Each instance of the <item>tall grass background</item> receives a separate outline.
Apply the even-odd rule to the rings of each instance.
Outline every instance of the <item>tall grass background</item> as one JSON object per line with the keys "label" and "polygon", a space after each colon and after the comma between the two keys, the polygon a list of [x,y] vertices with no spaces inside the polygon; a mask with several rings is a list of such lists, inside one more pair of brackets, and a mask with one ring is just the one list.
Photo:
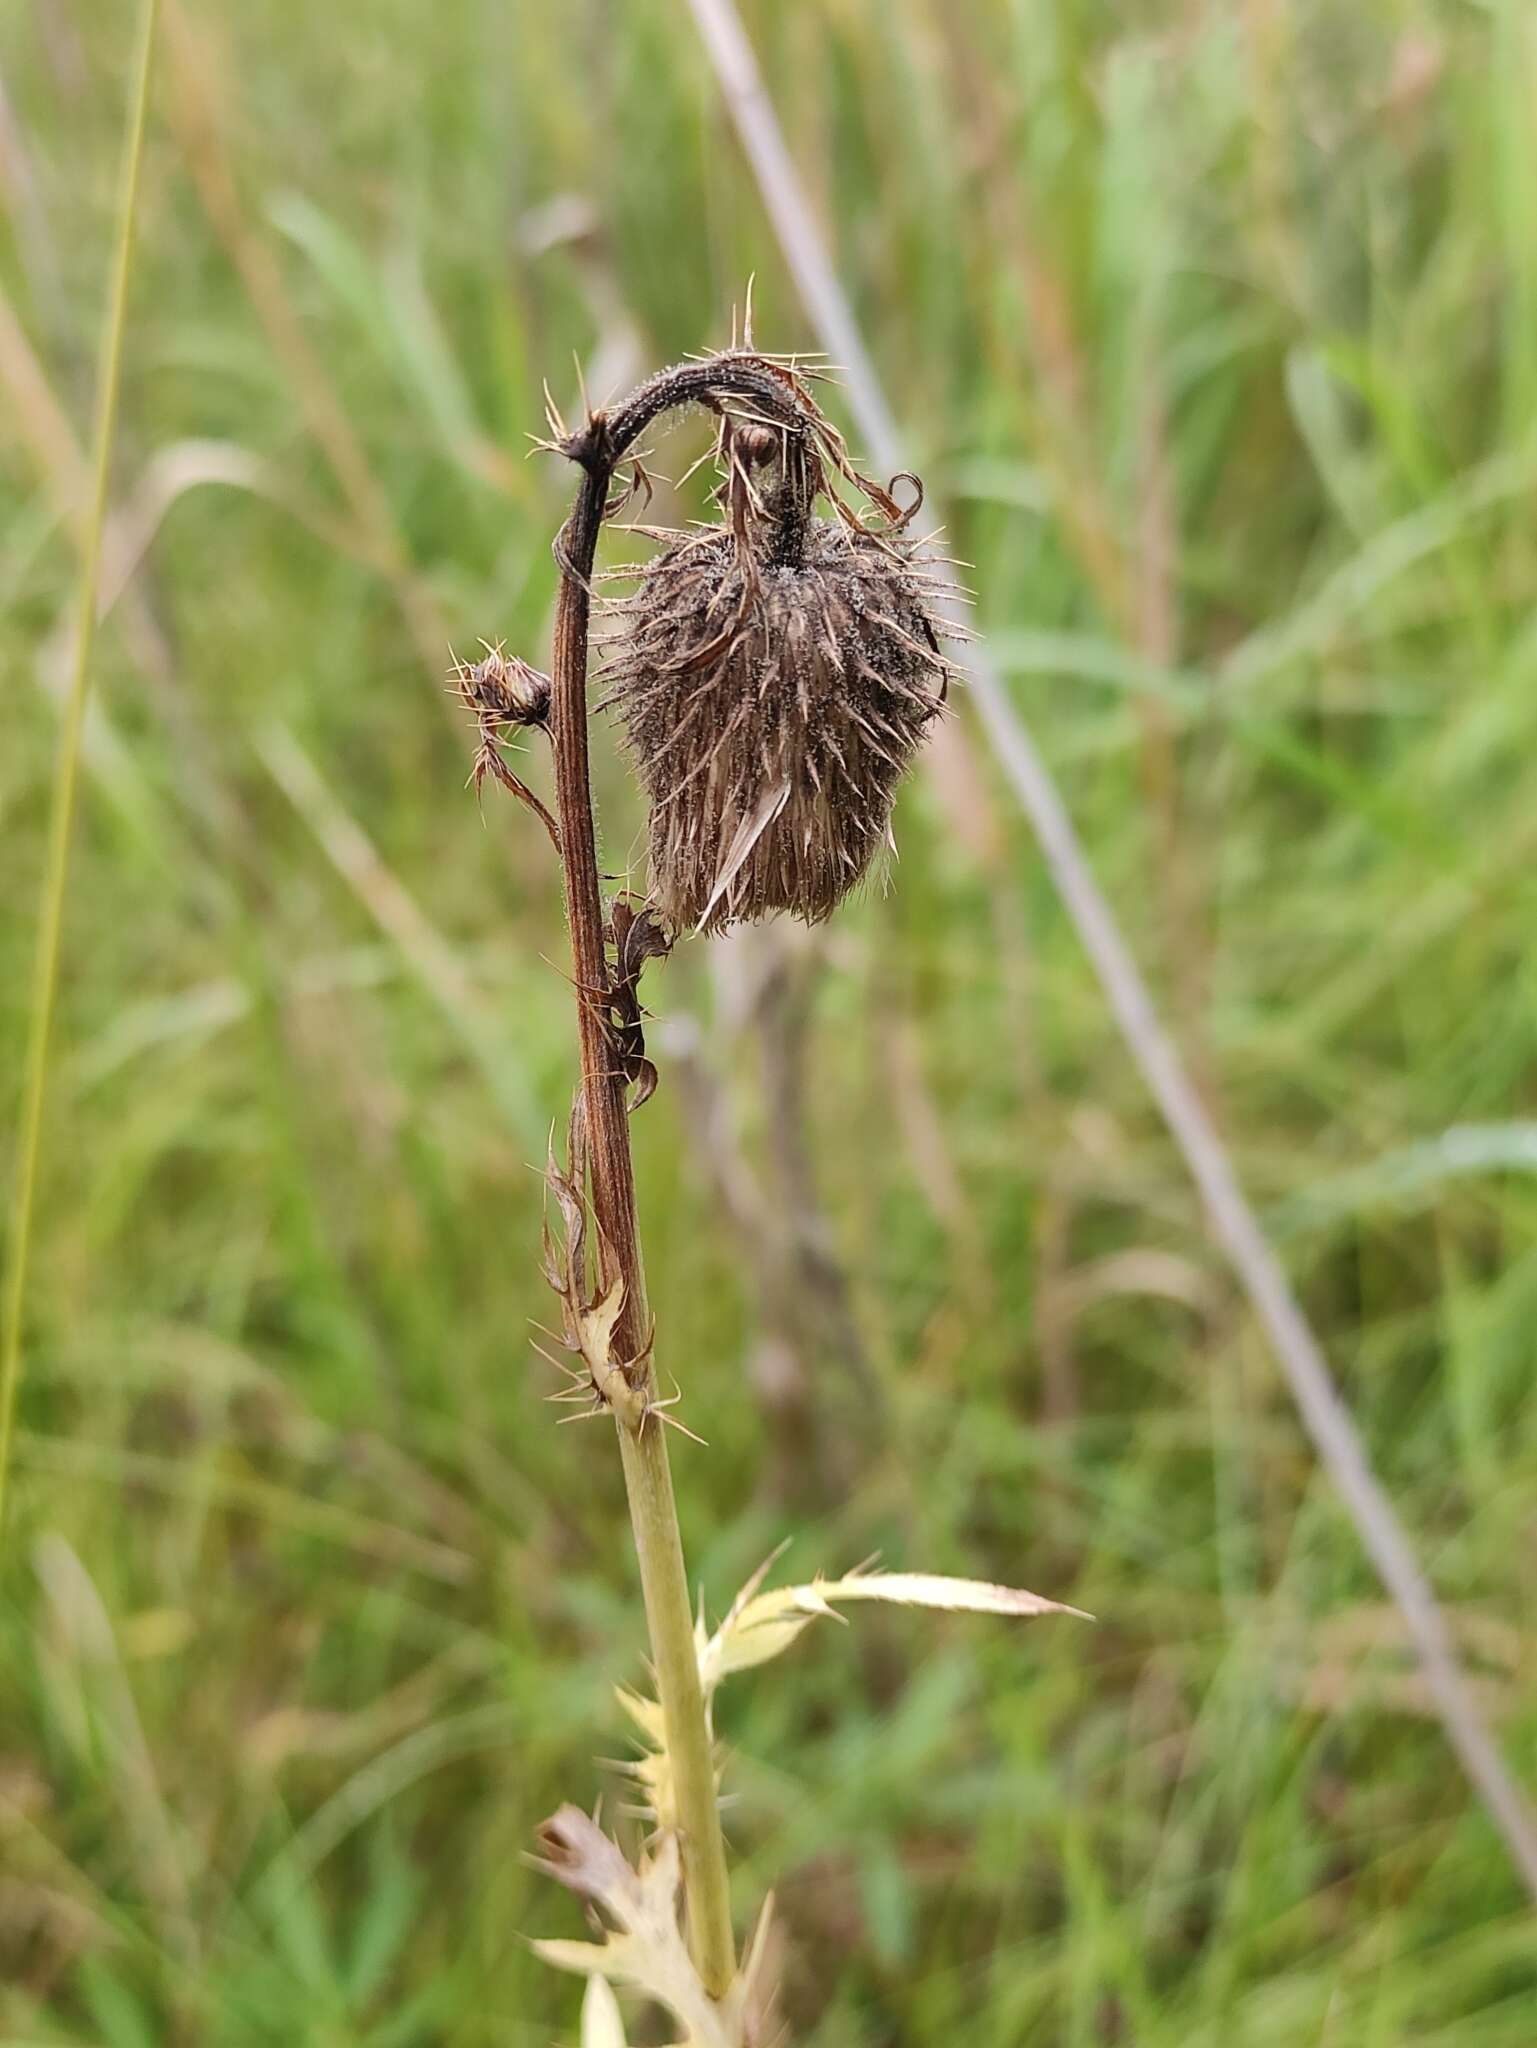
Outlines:
{"label": "tall grass background", "polygon": [[[0,2039],[18,2043],[538,2043],[573,2025],[570,1994],[519,1943],[576,1917],[520,1860],[536,1822],[622,1740],[606,1691],[643,1652],[616,1460],[593,1431],[552,1429],[536,1358],[538,1160],[572,1071],[557,894],[537,827],[462,790],[470,749],[439,689],[448,643],[491,630],[540,658],[566,478],[521,453],[551,386],[595,393],[726,334],[749,271],[767,346],[811,343],[685,9],[663,4],[305,10],[167,9],[151,122],[36,1224],[0,1604]],[[1537,470],[1537,26],[1520,4],[1022,6],[826,0],[747,12],[754,41],[914,454],[951,511],[990,647],[1039,738],[1430,1571],[1518,1775],[1537,1776],[1532,1597],[1537,1181],[1532,481]],[[795,2038],[825,2044],[1527,2045],[1537,2005],[1529,1906],[1431,1715],[1401,1632],[1304,1438],[965,705],[965,739],[903,795],[896,874],[822,937],[683,948],[652,989],[665,1084],[635,1122],[653,1307],[694,1428],[674,1459],[690,1561],[714,1610],[785,1533],[805,1571],[862,1557],[1026,1583],[1102,1616],[1094,1632],[882,1615],[812,1640],[725,1706],[741,1904],[778,1888]],[[93,349],[111,246],[130,23],[124,10],[14,7],[0,69],[0,619],[7,739],[0,751],[0,1030],[18,1073],[85,498]],[[635,798],[606,748],[598,787],[609,867],[638,849]]]}

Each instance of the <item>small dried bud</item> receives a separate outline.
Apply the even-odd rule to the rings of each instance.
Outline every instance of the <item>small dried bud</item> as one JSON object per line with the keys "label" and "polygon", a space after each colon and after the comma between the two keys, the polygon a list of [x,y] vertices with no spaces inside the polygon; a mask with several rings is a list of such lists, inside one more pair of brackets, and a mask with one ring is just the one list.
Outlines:
{"label": "small dried bud", "polygon": [[558,854],[560,850],[559,825],[547,807],[509,767],[500,748],[511,732],[522,727],[547,730],[552,699],[551,679],[516,656],[508,657],[500,644],[493,648],[483,641],[488,653],[483,661],[471,664],[455,660],[449,675],[449,685],[476,720],[479,741],[469,780],[478,794],[489,776],[535,813],[543,824]]}
{"label": "small dried bud", "polygon": [[464,704],[486,724],[495,727],[543,725],[547,721],[551,699],[551,679],[516,656],[508,657],[501,646],[487,649],[486,659],[472,664],[455,662],[450,678]]}
{"label": "small dried bud", "polygon": [[[776,556],[788,483],[754,488],[750,519],[682,536],[642,569],[635,594],[617,605],[607,674],[650,805],[649,848],[652,901],[677,927],[710,930],[787,911],[812,924],[825,918],[866,872],[884,841],[898,782],[944,700],[950,664],[940,652],[921,549],[894,532],[877,534],[852,523],[807,518],[798,527],[794,560]],[[751,442],[737,453],[759,463],[768,452]]]}

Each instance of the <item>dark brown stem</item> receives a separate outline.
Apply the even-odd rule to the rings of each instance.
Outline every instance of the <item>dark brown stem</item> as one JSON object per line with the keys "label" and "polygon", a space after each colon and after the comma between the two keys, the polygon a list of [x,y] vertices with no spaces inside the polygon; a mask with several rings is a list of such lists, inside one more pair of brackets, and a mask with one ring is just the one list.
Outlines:
{"label": "dark brown stem", "polygon": [[693,401],[719,413],[735,399],[784,432],[799,456],[816,462],[817,419],[783,371],[755,357],[731,355],[662,372],[611,415],[599,412],[559,446],[584,474],[555,551],[562,571],[554,633],[550,721],[565,892],[577,998],[586,1154],[605,1285],[617,1274],[624,1282],[623,1305],[614,1334],[614,1357],[634,1361],[642,1401],[618,1420],[618,1431],[677,1804],[691,1945],[706,1990],[720,1997],[736,1971],[710,1733],[698,1675],[691,1610],[664,1431],[647,1407],[655,1381],[624,1082],[609,1042],[606,1000],[610,987],[590,788],[587,677],[591,585],[597,542],[616,467],[646,428],[671,408]]}

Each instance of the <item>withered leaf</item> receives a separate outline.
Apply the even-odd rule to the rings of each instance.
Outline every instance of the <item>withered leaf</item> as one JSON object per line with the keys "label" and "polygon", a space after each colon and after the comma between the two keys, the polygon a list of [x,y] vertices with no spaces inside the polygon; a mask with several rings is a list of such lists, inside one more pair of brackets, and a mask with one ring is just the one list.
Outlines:
{"label": "withered leaf", "polygon": [[679,1920],[680,1859],[676,1834],[665,1833],[655,1853],[633,1869],[614,1842],[581,1810],[566,1804],[539,1831],[545,1870],[597,1908],[610,1930],[603,1941],[537,1940],[531,1945],[542,1958],[557,1967],[592,1976],[641,1992],[663,2005],[682,2029],[673,2048],[750,2048],[747,2030],[751,1983],[741,1975],[721,2002],[709,1998],[691,1959]]}

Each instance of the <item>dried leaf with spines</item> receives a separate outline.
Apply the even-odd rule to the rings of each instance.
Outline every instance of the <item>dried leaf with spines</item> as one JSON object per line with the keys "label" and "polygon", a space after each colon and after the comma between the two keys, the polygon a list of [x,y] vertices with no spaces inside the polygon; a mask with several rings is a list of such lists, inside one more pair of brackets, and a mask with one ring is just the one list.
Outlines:
{"label": "dried leaf with spines", "polygon": [[[832,1580],[819,1576],[810,1582],[762,1591],[764,1581],[783,1550],[783,1544],[758,1567],[739,1592],[718,1629],[708,1632],[701,1612],[695,1628],[695,1648],[706,1715],[713,1737],[713,1700],[726,1677],[768,1662],[790,1648],[812,1621],[823,1616],[839,1619],[841,1605],[869,1602],[1027,1618],[1058,1614],[1092,1620],[1084,1611],[1015,1587],[926,1573],[885,1573],[866,1566]],[[644,1745],[638,1759],[620,1766],[641,1789],[644,1814],[665,1828],[676,1825],[677,1803],[667,1751],[665,1721],[657,1701],[622,1687],[617,1689],[618,1703],[640,1731]]]}
{"label": "dried leaf with spines", "polygon": [[646,1053],[643,1021],[646,1014],[639,1000],[638,983],[647,960],[666,958],[672,943],[649,907],[638,910],[622,895],[611,905],[608,930],[615,954],[610,987],[605,1000],[607,1026],[622,1075],[636,1089],[629,1106],[633,1112],[650,1099],[658,1084],[657,1069]]}
{"label": "dried leaf with spines", "polygon": [[558,1239],[545,1221],[542,1239],[542,1261],[545,1278],[561,1303],[562,1348],[583,1361],[579,1370],[544,1352],[570,1384],[551,1398],[558,1402],[582,1404],[581,1413],[592,1415],[610,1408],[631,1431],[639,1431],[659,1405],[649,1397],[649,1344],[637,1359],[621,1362],[612,1355],[613,1336],[624,1306],[626,1289],[623,1276],[615,1272],[606,1286],[588,1276],[586,1204],[580,1183],[583,1154],[579,1111],[572,1116],[570,1173],[562,1171],[551,1139],[544,1178],[562,1219]]}
{"label": "dried leaf with spines", "polygon": [[699,1646],[699,1679],[709,1699],[723,1678],[779,1657],[818,1616],[838,1614],[838,1607],[867,1598],[904,1608],[940,1608],[952,1614],[1011,1614],[1019,1619],[1048,1614],[1076,1614],[1080,1620],[1093,1620],[1083,1612],[1014,1585],[990,1585],[981,1579],[949,1579],[928,1571],[851,1571],[839,1579],[813,1579],[809,1585],[779,1585],[766,1593],[757,1590],[773,1559],[768,1559],[744,1586],[720,1627]]}
{"label": "dried leaf with spines", "polygon": [[582,1360],[581,1368],[569,1365],[540,1344],[534,1347],[565,1379],[567,1386],[547,1398],[558,1404],[576,1404],[577,1412],[564,1420],[582,1420],[610,1410],[631,1434],[640,1435],[654,1422],[667,1425],[696,1442],[705,1442],[670,1412],[682,1398],[679,1391],[664,1399],[657,1397],[652,1362],[652,1335],[648,1332],[635,1355],[625,1360],[615,1356],[614,1339],[629,1295],[625,1279],[606,1256],[601,1236],[594,1272],[590,1277],[587,1244],[587,1205],[582,1185],[586,1157],[583,1114],[579,1103],[570,1123],[570,1172],[561,1170],[551,1137],[544,1180],[562,1218],[559,1235],[552,1233],[547,1216],[542,1231],[543,1276],[561,1303],[562,1334],[545,1331],[568,1353]]}
{"label": "dried leaf with spines", "polygon": [[1084,1611],[1020,1589],[985,1582],[924,1573],[888,1573],[864,1568],[833,1580],[819,1577],[805,1584],[759,1591],[773,1560],[772,1556],[748,1582],[716,1632],[698,1642],[701,1684],[708,1700],[727,1675],[765,1663],[785,1651],[811,1622],[821,1616],[836,1616],[840,1604],[872,1602],[1027,1618],[1059,1614],[1091,1619]]}
{"label": "dried leaf with spines", "polygon": [[[670,2048],[757,2048],[763,2037],[755,2018],[766,2003],[758,1982],[769,1904],[765,1904],[754,1941],[740,1973],[720,2001],[710,1998],[701,1982],[679,1921],[680,1860],[676,1833],[664,1833],[656,1850],[633,1867],[593,1819],[571,1805],[562,1806],[541,1828],[542,1868],[597,1909],[607,1930],[603,1941],[535,1940],[533,1950],[552,1965],[640,1992],[662,2004],[683,2029]],[[599,2000],[593,2010],[609,2016]],[[584,2001],[584,2048],[588,2009]]]}
{"label": "dried leaf with spines", "polygon": [[558,823],[543,802],[511,769],[500,750],[511,733],[525,728],[547,730],[551,703],[551,679],[516,656],[508,657],[502,645],[483,642],[486,657],[478,663],[464,663],[453,657],[449,675],[450,686],[477,721],[479,744],[469,778],[478,796],[488,775],[540,817],[558,856],[561,840]]}

